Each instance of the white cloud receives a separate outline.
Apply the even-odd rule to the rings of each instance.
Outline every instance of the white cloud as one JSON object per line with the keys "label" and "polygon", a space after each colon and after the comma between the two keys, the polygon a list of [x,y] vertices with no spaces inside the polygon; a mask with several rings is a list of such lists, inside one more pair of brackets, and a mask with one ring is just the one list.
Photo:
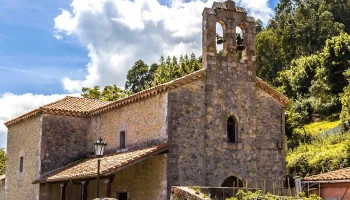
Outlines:
{"label": "white cloud", "polygon": [[[116,84],[122,87],[124,86],[126,72],[133,64],[136,60],[141,59],[150,64],[158,61],[161,55],[168,56],[195,53],[197,56],[201,54],[201,34],[202,12],[205,7],[211,7],[214,0],[204,1],[197,0],[186,2],[183,0],[173,0],[169,2],[169,6],[162,5],[156,0],[73,0],[71,4],[72,11],[62,10],[61,14],[55,18],[55,37],[62,40],[66,36],[76,36],[82,44],[86,46],[89,51],[90,62],[86,66],[87,74],[84,80],[73,80],[68,77],[64,77],[62,81],[64,88],[70,92],[75,92],[80,91],[83,86],[91,87],[95,85],[99,85]],[[248,9],[249,15],[259,18],[266,23],[272,14],[272,9],[268,7],[268,0],[239,0],[235,4],[244,7]]]}
{"label": "white cloud", "polygon": [[[46,104],[57,100],[63,98],[68,95],[64,94],[45,95],[28,93],[20,95],[16,95],[11,93],[6,93],[0,96],[0,148],[6,147],[7,129],[4,123],[19,116]],[[79,94],[68,94],[71,96],[79,96]]]}

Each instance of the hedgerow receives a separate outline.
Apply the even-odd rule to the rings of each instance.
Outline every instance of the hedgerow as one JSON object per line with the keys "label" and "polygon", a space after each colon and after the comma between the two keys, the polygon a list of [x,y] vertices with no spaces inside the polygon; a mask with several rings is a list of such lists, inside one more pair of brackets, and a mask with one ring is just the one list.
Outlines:
{"label": "hedgerow", "polygon": [[310,197],[307,197],[303,194],[305,193],[300,193],[299,195],[295,197],[285,196],[278,196],[267,193],[268,194],[263,194],[261,190],[254,192],[244,192],[243,190],[239,190],[235,197],[230,198],[226,198],[226,200],[322,200],[321,198],[315,195],[311,195]]}

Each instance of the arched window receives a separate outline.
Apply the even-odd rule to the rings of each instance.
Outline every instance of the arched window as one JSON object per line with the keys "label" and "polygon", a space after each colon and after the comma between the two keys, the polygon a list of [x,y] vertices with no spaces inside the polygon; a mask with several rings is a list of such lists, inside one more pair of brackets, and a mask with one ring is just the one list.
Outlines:
{"label": "arched window", "polygon": [[243,33],[244,34],[240,26],[237,26],[235,32],[236,30],[236,56],[240,59],[242,59],[244,55],[245,57],[246,42],[244,41],[244,37]]}
{"label": "arched window", "polygon": [[218,55],[224,55],[223,49],[224,51],[224,45],[223,43],[219,44],[220,42],[218,44],[218,41],[224,41],[223,34],[223,28],[222,23],[221,25],[218,21],[216,24],[216,41],[217,39],[216,50]]}
{"label": "arched window", "polygon": [[234,121],[233,117],[229,117],[227,121],[227,142],[235,143],[236,141],[236,130],[235,119]]}

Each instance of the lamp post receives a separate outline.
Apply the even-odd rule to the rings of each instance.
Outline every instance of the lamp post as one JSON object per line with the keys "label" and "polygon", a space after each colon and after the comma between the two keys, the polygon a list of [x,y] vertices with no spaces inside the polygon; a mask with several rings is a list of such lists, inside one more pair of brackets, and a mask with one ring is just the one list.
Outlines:
{"label": "lamp post", "polygon": [[99,193],[100,189],[99,187],[100,185],[100,157],[102,157],[103,156],[104,150],[107,144],[105,143],[101,137],[94,143],[95,150],[95,154],[98,159],[97,160],[97,173],[96,190],[96,197],[98,198],[100,197]]}

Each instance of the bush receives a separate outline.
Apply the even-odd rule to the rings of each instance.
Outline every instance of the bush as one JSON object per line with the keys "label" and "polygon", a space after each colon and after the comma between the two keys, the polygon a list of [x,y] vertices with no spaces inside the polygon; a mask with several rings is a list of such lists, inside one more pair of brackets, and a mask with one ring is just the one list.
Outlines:
{"label": "bush", "polygon": [[255,192],[255,193],[248,191],[250,192],[244,192],[243,190],[239,190],[235,197],[231,198],[227,198],[226,200],[298,200],[302,199],[303,200],[322,200],[321,198],[315,195],[311,195],[310,197],[304,197],[306,196],[302,193],[296,197],[290,197],[282,196],[278,196],[267,193],[268,194],[263,194],[260,190]]}
{"label": "bush", "polygon": [[314,136],[312,144],[300,144],[297,148],[293,149],[289,149],[287,157],[287,168],[293,168],[298,175],[304,177],[304,176],[322,173],[350,166],[350,136],[348,133],[346,134],[339,133],[337,134],[321,136]]}

